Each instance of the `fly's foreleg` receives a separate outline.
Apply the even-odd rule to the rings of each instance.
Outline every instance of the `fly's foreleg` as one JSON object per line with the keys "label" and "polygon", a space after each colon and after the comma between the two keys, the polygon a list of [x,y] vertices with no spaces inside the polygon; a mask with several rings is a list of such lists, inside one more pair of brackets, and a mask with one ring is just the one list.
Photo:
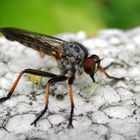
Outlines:
{"label": "fly's foreleg", "polygon": [[99,66],[99,70],[103,73],[104,73],[107,78],[116,80],[116,81],[120,80],[124,80],[126,78],[123,77],[119,78],[112,76],[111,76],[107,73],[103,67]]}

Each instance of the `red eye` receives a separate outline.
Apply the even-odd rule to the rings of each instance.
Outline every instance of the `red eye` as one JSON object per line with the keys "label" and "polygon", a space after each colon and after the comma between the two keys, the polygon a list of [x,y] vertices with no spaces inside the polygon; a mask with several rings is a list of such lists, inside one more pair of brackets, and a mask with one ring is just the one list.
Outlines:
{"label": "red eye", "polygon": [[97,72],[100,65],[100,59],[97,55],[93,55],[89,57],[88,57],[85,62],[84,65],[84,69],[86,73],[91,75],[92,74]]}
{"label": "red eye", "polygon": [[92,68],[93,64],[93,59],[92,58],[88,58],[85,62],[84,64],[84,68]]}

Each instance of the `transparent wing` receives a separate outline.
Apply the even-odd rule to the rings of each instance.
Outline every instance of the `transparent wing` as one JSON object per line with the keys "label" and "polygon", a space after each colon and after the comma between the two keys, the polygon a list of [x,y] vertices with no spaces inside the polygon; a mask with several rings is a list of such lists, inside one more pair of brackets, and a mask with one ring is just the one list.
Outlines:
{"label": "transparent wing", "polygon": [[53,37],[51,36],[45,35],[38,33],[33,32],[20,29],[12,28],[0,28],[0,32],[2,32],[6,38],[12,41],[17,41],[26,46],[34,49],[45,54],[53,56],[57,58],[61,58],[64,54],[63,44],[67,41],[65,41],[58,38]]}

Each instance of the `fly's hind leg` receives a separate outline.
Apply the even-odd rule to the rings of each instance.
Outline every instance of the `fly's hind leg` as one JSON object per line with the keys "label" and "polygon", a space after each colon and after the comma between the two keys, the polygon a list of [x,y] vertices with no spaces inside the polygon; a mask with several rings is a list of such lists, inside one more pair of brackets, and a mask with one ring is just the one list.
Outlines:
{"label": "fly's hind leg", "polygon": [[45,92],[45,107],[44,108],[37,117],[31,124],[32,125],[36,126],[37,121],[44,115],[48,108],[48,103],[49,93],[49,89],[50,85],[55,83],[58,82],[64,81],[68,79],[67,78],[66,76],[57,76],[53,78],[48,81],[46,85]]}
{"label": "fly's hind leg", "polygon": [[23,74],[26,73],[35,75],[45,77],[52,77],[50,78],[54,77],[58,76],[57,75],[50,73],[42,71],[31,69],[26,69],[21,72],[20,73],[14,83],[7,95],[8,96],[0,98],[0,102],[6,101],[6,100],[10,98],[18,84]]}

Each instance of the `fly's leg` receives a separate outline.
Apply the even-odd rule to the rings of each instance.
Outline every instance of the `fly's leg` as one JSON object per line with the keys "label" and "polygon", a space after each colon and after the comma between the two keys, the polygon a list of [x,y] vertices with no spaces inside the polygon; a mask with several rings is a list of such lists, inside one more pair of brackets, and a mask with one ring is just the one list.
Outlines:
{"label": "fly's leg", "polygon": [[49,80],[46,85],[45,92],[45,107],[44,108],[37,117],[31,124],[32,125],[36,126],[37,121],[44,115],[48,108],[48,103],[49,93],[49,89],[50,85],[55,83],[58,82],[64,81],[68,79],[67,78],[66,76],[59,76],[55,77]]}
{"label": "fly's leg", "polygon": [[122,67],[123,67],[123,64],[117,63],[118,62],[113,62],[111,63],[107,66],[103,68],[105,70],[112,66],[112,65],[116,65]]}
{"label": "fly's leg", "polygon": [[106,75],[107,78],[117,80],[115,81],[121,80],[125,80],[125,78],[123,77],[119,78],[111,76],[107,73],[103,67],[99,66],[99,70]]}
{"label": "fly's leg", "polygon": [[69,121],[68,128],[74,128],[73,124],[72,123],[73,119],[74,107],[74,101],[73,94],[72,85],[74,81],[75,77],[71,77],[70,79],[69,77],[68,84],[68,90],[70,98],[71,108]]}
{"label": "fly's leg", "polygon": [[50,78],[54,77],[58,76],[57,75],[50,73],[42,71],[31,69],[26,69],[22,71],[18,76],[13,85],[8,93],[6,97],[4,97],[0,98],[0,102],[6,101],[6,100],[10,98],[18,84],[23,74],[26,73],[35,75],[39,76],[48,77],[52,77]]}

